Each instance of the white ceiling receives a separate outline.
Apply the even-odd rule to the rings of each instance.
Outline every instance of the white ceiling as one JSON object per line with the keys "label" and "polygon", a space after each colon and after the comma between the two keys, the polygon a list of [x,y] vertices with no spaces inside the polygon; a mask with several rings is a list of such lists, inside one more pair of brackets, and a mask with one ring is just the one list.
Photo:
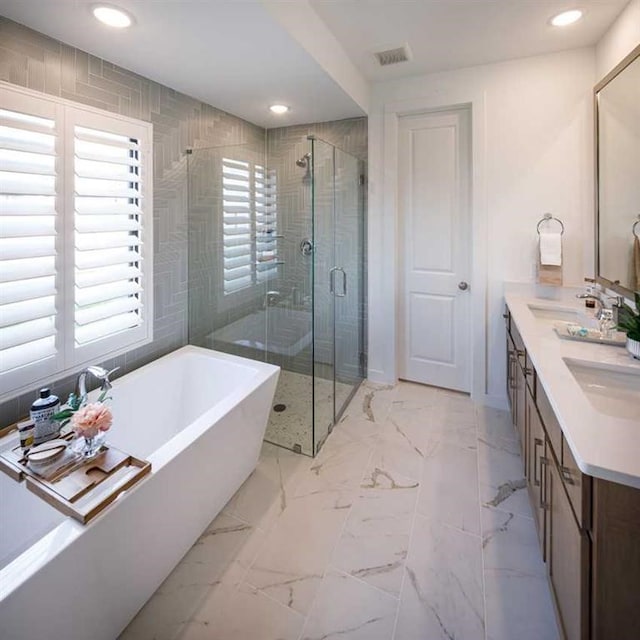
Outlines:
{"label": "white ceiling", "polygon": [[[596,43],[628,2],[628,0],[309,0],[312,6],[340,42],[351,60],[368,79],[378,81],[500,61],[592,45]],[[407,42],[414,56],[411,61],[382,68],[378,65],[373,56],[374,51],[400,46]],[[548,20],[561,11],[580,7],[584,13],[582,20],[566,28],[551,27]]]}
{"label": "white ceiling", "polygon": [[[273,127],[346,118],[363,115],[362,110],[324,71],[320,65],[275,21],[259,0],[107,0],[133,13],[136,22],[133,27],[123,30],[111,29],[97,22],[89,9],[97,0],[0,0],[0,14],[20,23],[264,127]],[[275,102],[291,105],[291,112],[283,117],[272,116],[267,107]]]}
{"label": "white ceiling", "polygon": [[[279,1],[293,10],[306,0],[107,0],[130,11],[137,21],[132,28],[120,31],[103,26],[91,16],[90,7],[97,0],[0,0],[0,14],[44,33],[260,125],[272,127],[362,116],[362,111],[307,51],[315,48],[299,44],[265,8],[264,2]],[[310,4],[331,31],[360,72],[372,82],[528,56],[595,44],[626,4],[628,0],[309,0]],[[414,56],[410,62],[383,68],[377,67],[372,51],[398,46],[408,42]],[[582,21],[564,29],[551,28],[547,20],[558,11],[578,6],[586,12]],[[293,107],[291,113],[279,118],[268,112],[268,104],[280,101]],[[306,38],[314,38],[314,29],[308,25]]]}

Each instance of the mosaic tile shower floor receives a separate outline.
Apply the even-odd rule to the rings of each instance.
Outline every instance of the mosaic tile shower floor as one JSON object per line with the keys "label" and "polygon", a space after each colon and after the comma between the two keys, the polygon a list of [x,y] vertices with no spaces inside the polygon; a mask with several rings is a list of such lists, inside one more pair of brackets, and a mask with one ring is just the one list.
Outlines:
{"label": "mosaic tile shower floor", "polygon": [[[273,405],[285,405],[286,409],[278,413],[272,409],[265,436],[265,441],[293,450],[296,445],[300,445],[302,453],[312,455],[311,431],[312,405],[311,401],[312,395],[313,380],[311,376],[288,371],[281,370],[279,380],[274,399]],[[315,394],[316,410],[318,415],[326,416],[327,428],[332,409],[333,381],[316,377],[315,386]],[[349,385],[336,382],[336,391],[339,397],[345,397],[351,390]],[[325,422],[321,419],[317,422]]]}

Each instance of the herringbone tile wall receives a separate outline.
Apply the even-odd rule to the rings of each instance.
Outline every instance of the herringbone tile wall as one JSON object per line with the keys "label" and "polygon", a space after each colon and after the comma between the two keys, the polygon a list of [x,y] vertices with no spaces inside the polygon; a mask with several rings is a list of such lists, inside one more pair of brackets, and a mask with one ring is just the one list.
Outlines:
{"label": "herringbone tile wall", "polygon": [[[104,364],[109,367],[120,366],[119,376],[187,343],[188,286],[187,197],[186,161],[185,150],[191,148],[247,143],[256,153],[264,153],[265,130],[259,127],[178,92],[32,30],[0,16],[0,80],[153,123],[154,133],[154,338],[152,343]],[[0,405],[0,425],[5,425],[27,414],[35,392],[29,392]],[[74,388],[75,376],[52,383],[52,390],[63,399]]]}

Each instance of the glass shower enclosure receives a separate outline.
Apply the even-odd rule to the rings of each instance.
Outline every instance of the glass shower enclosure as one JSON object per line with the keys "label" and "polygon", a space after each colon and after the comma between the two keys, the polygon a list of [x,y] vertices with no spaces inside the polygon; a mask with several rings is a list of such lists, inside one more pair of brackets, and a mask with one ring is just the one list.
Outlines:
{"label": "glass shower enclosure", "polygon": [[364,378],[364,162],[316,137],[290,139],[286,136],[268,136],[264,144],[233,145],[188,151],[189,343],[280,365],[281,373],[265,437],[268,442],[314,457]]}

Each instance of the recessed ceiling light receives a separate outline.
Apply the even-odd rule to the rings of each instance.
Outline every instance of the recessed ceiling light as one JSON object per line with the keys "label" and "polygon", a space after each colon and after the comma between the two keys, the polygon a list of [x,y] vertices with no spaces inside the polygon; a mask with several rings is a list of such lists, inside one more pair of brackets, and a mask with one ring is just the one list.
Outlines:
{"label": "recessed ceiling light", "polygon": [[551,24],[554,26],[567,26],[574,23],[580,19],[583,15],[582,11],[578,9],[566,11],[554,16],[551,20]]}
{"label": "recessed ceiling light", "polygon": [[114,6],[108,5],[97,5],[93,7],[93,14],[96,19],[105,24],[111,27],[118,28],[125,28],[130,26],[133,21],[131,16],[123,10]]}
{"label": "recessed ceiling light", "polygon": [[269,107],[269,108],[272,113],[280,115],[287,113],[290,109],[288,106],[280,104],[274,104]]}

